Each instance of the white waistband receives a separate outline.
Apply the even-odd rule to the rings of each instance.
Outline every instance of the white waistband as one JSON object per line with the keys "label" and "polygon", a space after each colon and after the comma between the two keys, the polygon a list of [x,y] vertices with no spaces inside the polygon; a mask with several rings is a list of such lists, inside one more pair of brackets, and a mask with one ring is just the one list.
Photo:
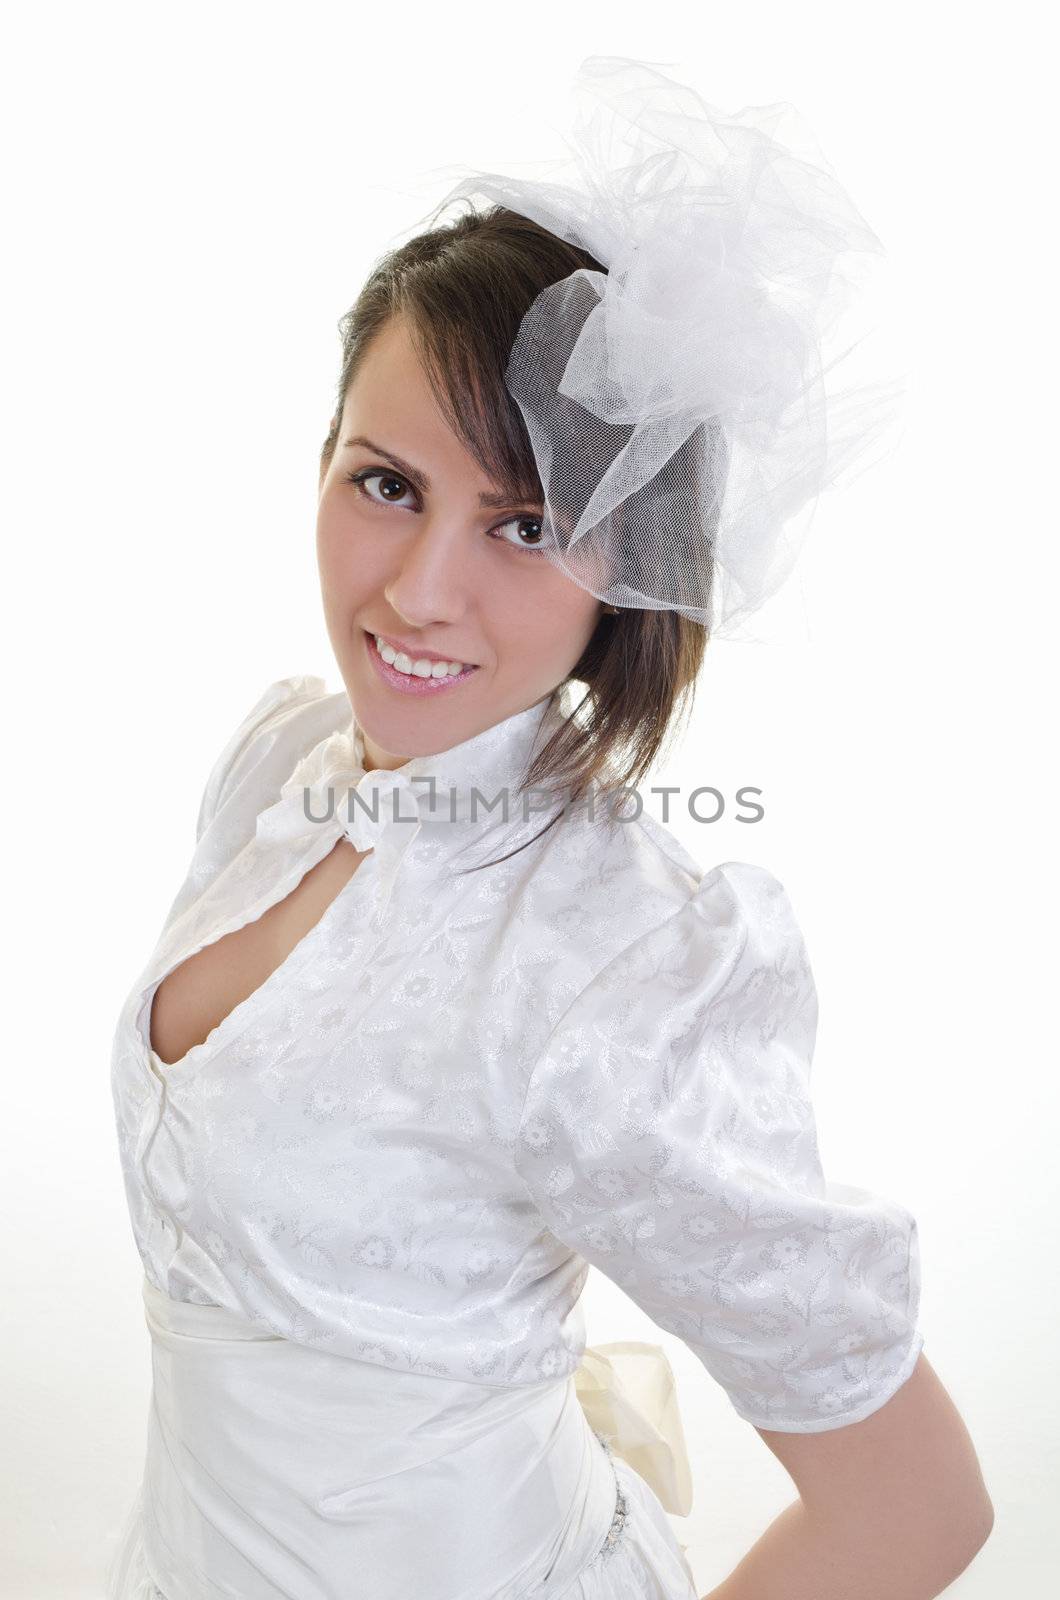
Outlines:
{"label": "white waistband", "polygon": [[151,1335],[154,1383],[143,1491],[143,1545],[153,1580],[169,1600],[220,1600],[251,1593],[259,1600],[339,1600],[355,1590],[381,1600],[429,1594],[433,1600],[525,1600],[544,1586],[558,1594],[597,1554],[607,1539],[616,1505],[616,1478],[606,1450],[591,1428],[572,1377],[520,1388],[498,1389],[338,1356],[270,1334],[228,1310],[172,1300],[144,1279],[144,1303]]}

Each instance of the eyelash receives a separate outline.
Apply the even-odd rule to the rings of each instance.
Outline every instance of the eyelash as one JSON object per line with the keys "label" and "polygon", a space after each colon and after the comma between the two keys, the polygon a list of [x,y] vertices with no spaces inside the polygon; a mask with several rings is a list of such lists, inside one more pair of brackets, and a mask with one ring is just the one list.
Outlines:
{"label": "eyelash", "polygon": [[[403,484],[408,491],[415,492],[402,475],[391,469],[375,468],[368,468],[345,474],[345,480],[357,486],[361,494],[372,504],[376,506],[384,505],[389,502],[379,501],[367,495],[363,486],[369,479],[386,477]],[[539,558],[545,554],[545,549],[516,544],[507,540],[501,540],[521,553],[534,558]],[[523,520],[540,520],[525,513],[524,516],[511,517],[497,527],[504,528]],[[496,533],[498,529],[492,529],[490,534]]]}

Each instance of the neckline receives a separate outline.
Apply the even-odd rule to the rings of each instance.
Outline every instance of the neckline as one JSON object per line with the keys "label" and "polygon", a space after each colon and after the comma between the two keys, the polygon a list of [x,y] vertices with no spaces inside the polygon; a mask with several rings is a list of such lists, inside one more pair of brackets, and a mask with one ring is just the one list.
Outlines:
{"label": "neckline", "polygon": [[534,757],[568,716],[561,688],[441,752],[413,757],[395,769],[364,768],[364,735],[351,706],[345,725],[321,739],[299,760],[281,789],[279,799],[257,815],[255,831],[260,844],[289,844],[327,829],[333,838],[344,834],[358,850],[398,854],[423,825],[431,826],[435,847],[456,849],[466,841],[468,826],[476,829],[522,821],[527,799],[523,786]]}
{"label": "neckline", "polygon": [[[221,923],[207,938],[169,958],[146,990],[137,1031],[153,1077],[165,1085],[173,1075],[182,1077],[228,1044],[230,1037],[247,1025],[279,985],[297,974],[350,898],[364,892],[373,878],[383,906],[405,848],[424,826],[429,827],[436,864],[467,843],[469,831],[522,824],[521,788],[534,756],[567,714],[561,693],[548,695],[444,751],[412,758],[397,769],[364,769],[363,733],[351,708],[343,727],[320,740],[298,761],[275,802],[256,816],[255,844],[259,849],[282,845],[289,858],[265,895]],[[305,874],[344,835],[366,856],[317,920],[274,969],[201,1040],[171,1064],[162,1061],[150,1042],[150,1020],[155,992],[168,975],[202,949],[259,918],[290,893]],[[487,806],[508,791],[508,815]],[[351,788],[360,799],[347,805]],[[539,826],[540,813],[535,811],[532,824]]]}
{"label": "neckline", "polygon": [[[172,1063],[164,1063],[150,1042],[150,1026],[155,995],[162,982],[187,961],[223,937],[257,921],[294,891],[316,862],[300,860],[247,911],[242,910],[211,932],[210,936],[168,962],[141,996],[136,1031],[152,1072],[165,1086],[175,1073],[182,1078],[204,1060],[211,1059],[249,1024],[258,1010],[268,1003],[279,986],[298,976],[337,917],[343,914],[347,902],[364,893],[377,865],[370,854],[354,870],[317,919],[275,968],[210,1030],[204,1039],[193,1045]],[[324,855],[333,847],[333,841],[326,845]]]}

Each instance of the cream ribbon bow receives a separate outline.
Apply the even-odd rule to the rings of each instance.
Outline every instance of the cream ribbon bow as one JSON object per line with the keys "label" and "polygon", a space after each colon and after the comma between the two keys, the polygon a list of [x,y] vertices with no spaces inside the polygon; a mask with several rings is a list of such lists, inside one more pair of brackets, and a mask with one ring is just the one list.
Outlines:
{"label": "cream ribbon bow", "polygon": [[693,1488],[672,1368],[662,1347],[638,1341],[620,1341],[587,1347],[574,1376],[577,1397],[592,1428],[605,1438],[612,1452],[627,1462],[652,1488],[666,1511],[686,1517],[692,1509]]}

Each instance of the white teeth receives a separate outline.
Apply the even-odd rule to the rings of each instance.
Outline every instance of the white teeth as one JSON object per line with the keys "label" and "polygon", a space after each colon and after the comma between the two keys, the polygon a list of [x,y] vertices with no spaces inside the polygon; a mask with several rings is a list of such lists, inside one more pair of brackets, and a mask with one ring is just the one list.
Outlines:
{"label": "white teeth", "polygon": [[410,676],[429,677],[441,677],[458,674],[466,669],[466,664],[454,661],[449,662],[431,661],[424,658],[413,660],[405,653],[398,652],[375,636],[372,636],[377,649],[382,658],[397,670]]}

